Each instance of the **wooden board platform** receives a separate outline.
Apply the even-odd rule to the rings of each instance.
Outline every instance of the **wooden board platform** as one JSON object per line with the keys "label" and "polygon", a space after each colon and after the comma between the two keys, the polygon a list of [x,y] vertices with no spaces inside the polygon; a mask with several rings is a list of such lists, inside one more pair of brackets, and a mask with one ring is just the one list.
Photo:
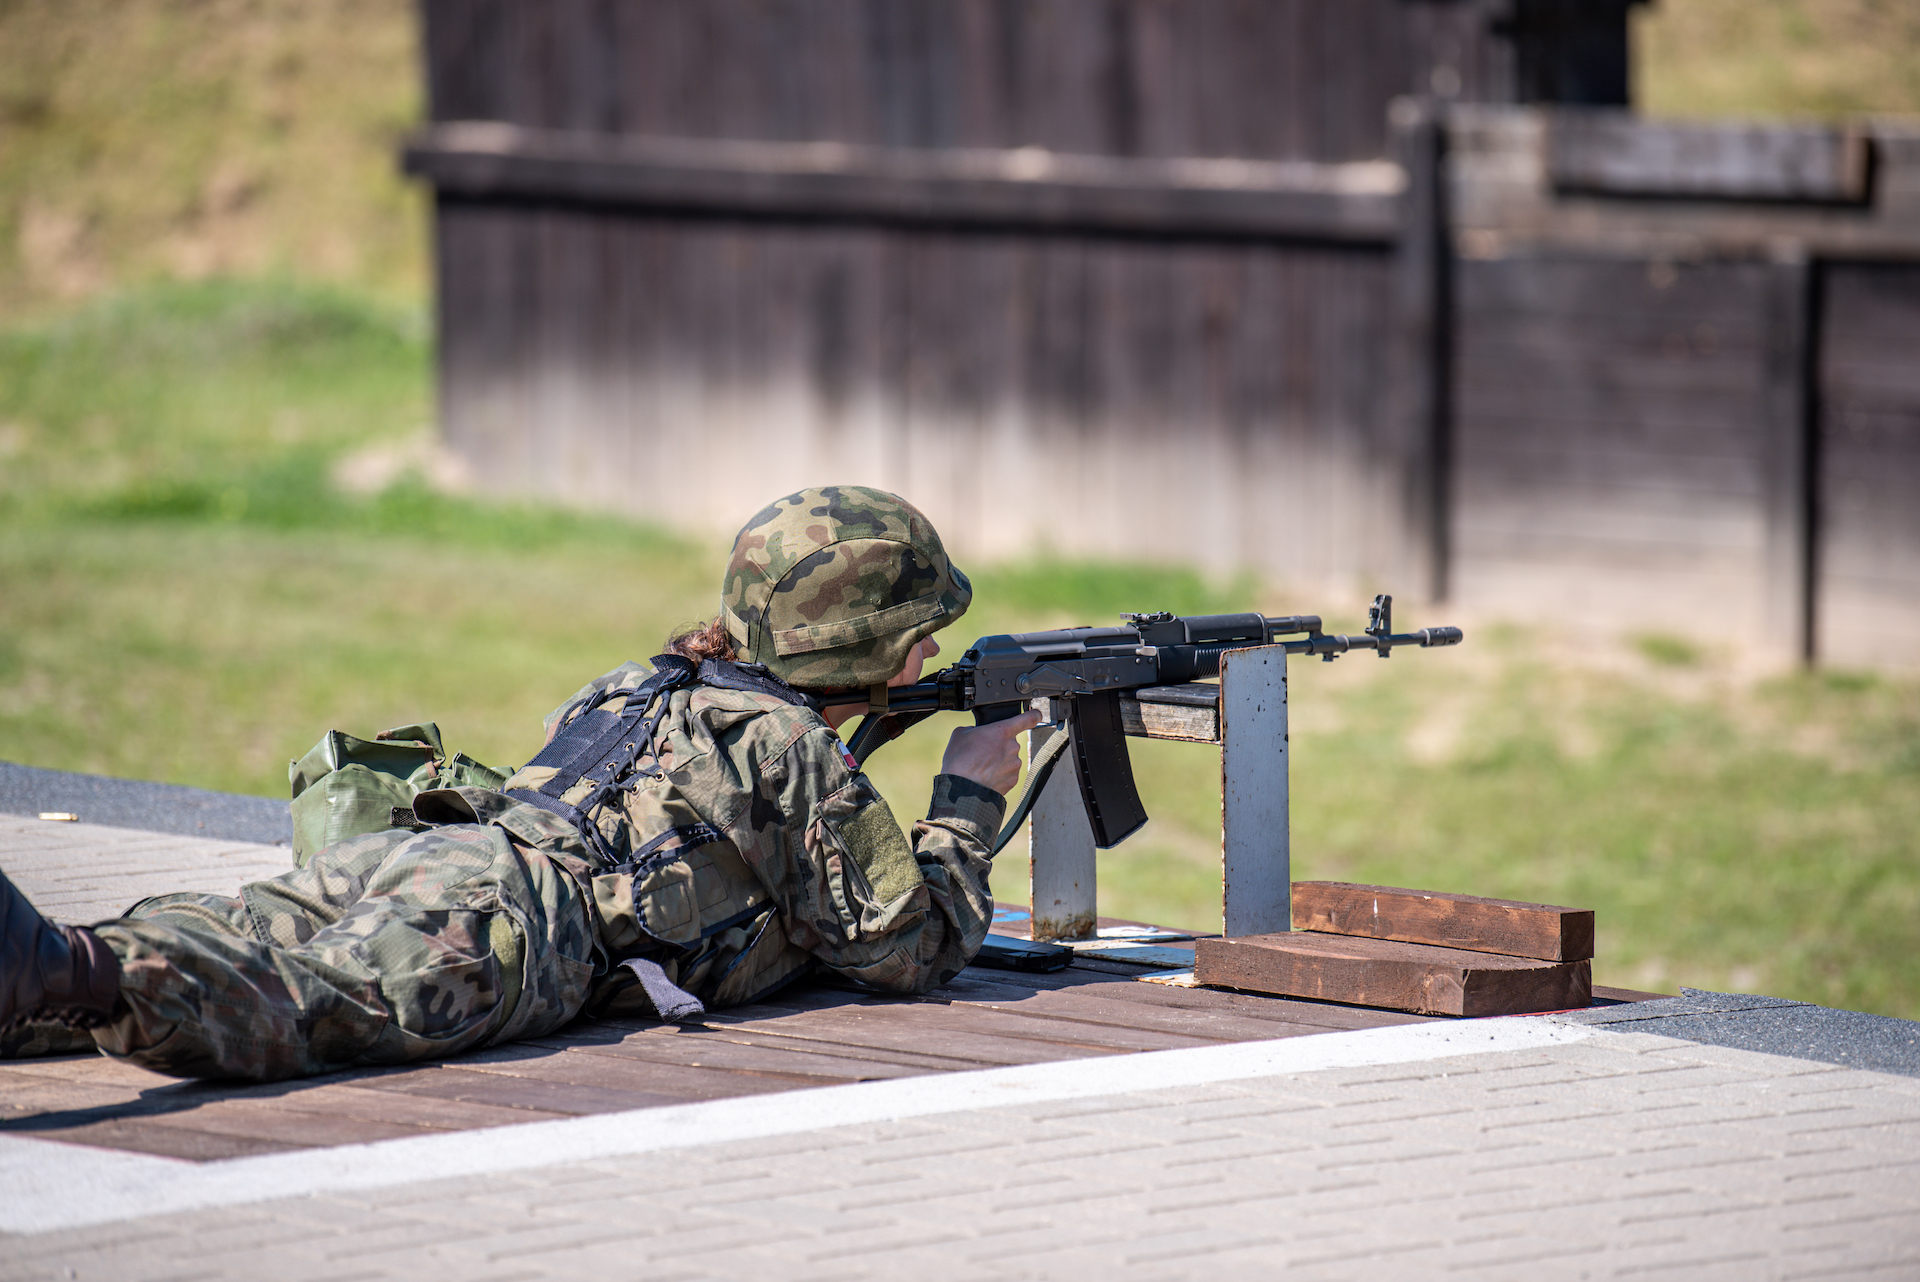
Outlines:
{"label": "wooden board platform", "polygon": [[[580,1021],[548,1036],[445,1061],[266,1085],[180,1081],[94,1055],[0,1062],[0,1132],[199,1161],[926,1074],[1270,1039],[1425,1021],[1416,1013],[1141,981],[1165,970],[1082,954],[1065,971],[1037,974],[972,968],[925,998],[889,999],[823,982],[797,985],[763,1002],[676,1025],[620,1021]],[[996,932],[1025,938],[1030,917],[1024,907],[1004,904],[996,914]],[[1631,1001],[1658,995],[1600,990],[1600,1000]],[[1136,929],[1141,923],[1101,917],[1100,928]],[[1156,947],[1192,950],[1192,942],[1168,941]]]}
{"label": "wooden board platform", "polygon": [[1591,910],[1352,883],[1297,881],[1292,885],[1292,922],[1294,929],[1417,943],[1552,961],[1588,960],[1594,956],[1594,914]]}
{"label": "wooden board platform", "polygon": [[418,1067],[348,1072],[304,1081],[263,1085],[182,1082],[93,1055],[0,1062],[0,1133],[204,1160],[904,1076],[1275,1038],[1416,1021],[1413,1015],[1140,982],[1149,969],[1087,958],[1051,975],[971,969],[924,999],[890,999],[818,984],[790,989],[770,1000],[681,1025],[581,1021],[547,1037]]}
{"label": "wooden board platform", "polygon": [[1587,1007],[1591,1000],[1591,964],[1587,959],[1555,962],[1373,938],[1303,932],[1197,940],[1195,978],[1201,983],[1289,997],[1336,1001],[1437,1015],[1476,1016],[1531,1013]]}

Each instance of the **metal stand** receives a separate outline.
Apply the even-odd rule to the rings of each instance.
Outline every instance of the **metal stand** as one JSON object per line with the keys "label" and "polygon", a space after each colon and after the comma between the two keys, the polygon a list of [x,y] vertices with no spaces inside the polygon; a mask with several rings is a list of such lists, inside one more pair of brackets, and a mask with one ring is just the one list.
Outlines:
{"label": "metal stand", "polygon": [[[1191,692],[1213,690],[1207,686],[1169,687],[1185,694],[1178,702],[1157,702],[1155,690],[1140,690],[1138,700],[1123,700],[1122,712],[1128,735],[1220,745],[1222,768],[1223,928],[1227,936],[1278,932],[1290,929],[1290,866],[1285,648],[1277,645],[1231,651],[1223,658],[1217,702],[1211,710],[1194,708]],[[1071,767],[1062,763],[1032,809],[1028,836],[1033,939],[1039,940],[1084,940],[1095,936],[1097,905],[1096,851]],[[1031,735],[1030,753],[1037,754],[1058,730],[1041,729]]]}
{"label": "metal stand", "polygon": [[[1096,915],[1096,850],[1092,833],[1070,763],[1063,762],[1053,773],[1031,812],[1028,831],[1033,940],[1073,940],[1094,938]],[[1038,728],[1030,734],[1030,760],[1042,750],[1053,735],[1066,733],[1065,727],[1057,729]]]}
{"label": "metal stand", "polygon": [[1223,657],[1220,695],[1223,859],[1223,933],[1230,937],[1290,930],[1290,840],[1286,652],[1281,645],[1229,652]]}

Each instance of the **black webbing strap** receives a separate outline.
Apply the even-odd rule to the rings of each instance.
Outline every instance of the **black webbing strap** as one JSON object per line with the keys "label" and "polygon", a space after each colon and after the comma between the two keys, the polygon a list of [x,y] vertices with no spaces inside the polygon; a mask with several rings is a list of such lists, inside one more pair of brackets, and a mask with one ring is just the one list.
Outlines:
{"label": "black webbing strap", "polygon": [[822,705],[817,697],[791,686],[771,674],[764,666],[709,659],[701,663],[698,673],[699,683],[712,687],[767,695],[791,704],[819,711]]}
{"label": "black webbing strap", "polygon": [[[595,853],[610,863],[619,857],[592,821],[591,812],[624,782],[645,755],[651,752],[653,736],[668,707],[664,695],[697,679],[698,670],[691,661],[672,654],[655,657],[655,671],[635,689],[605,689],[589,699],[527,766],[552,768],[555,774],[537,789],[515,788],[506,794],[552,813],[572,824]],[[590,777],[595,785],[577,805],[564,800],[565,794]],[[627,700],[620,713],[607,712],[600,705],[622,696]]]}
{"label": "black webbing strap", "polygon": [[[818,710],[820,701],[776,678],[763,667],[709,659],[698,664],[674,654],[654,657],[655,672],[633,689],[611,688],[597,692],[562,714],[572,716],[526,768],[550,767],[555,773],[537,789],[513,788],[508,795],[553,813],[575,827],[591,849],[610,864],[621,860],[592,821],[591,812],[610,796],[629,783],[642,758],[651,754],[654,737],[669,707],[664,696],[677,688],[697,684],[761,694]],[[595,784],[577,805],[565,801],[564,796],[588,778]],[[675,834],[671,832],[658,836],[634,857],[641,857]],[[623,696],[627,703],[618,713],[605,710],[601,705]]]}

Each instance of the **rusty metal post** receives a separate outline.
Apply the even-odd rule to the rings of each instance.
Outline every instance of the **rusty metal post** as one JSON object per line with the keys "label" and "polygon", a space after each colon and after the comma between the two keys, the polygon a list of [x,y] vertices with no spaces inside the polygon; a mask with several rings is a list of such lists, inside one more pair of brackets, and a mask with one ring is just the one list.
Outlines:
{"label": "rusty metal post", "polygon": [[1221,664],[1220,724],[1222,776],[1223,932],[1228,937],[1290,930],[1290,856],[1286,658],[1284,646],[1267,646],[1227,652]]}

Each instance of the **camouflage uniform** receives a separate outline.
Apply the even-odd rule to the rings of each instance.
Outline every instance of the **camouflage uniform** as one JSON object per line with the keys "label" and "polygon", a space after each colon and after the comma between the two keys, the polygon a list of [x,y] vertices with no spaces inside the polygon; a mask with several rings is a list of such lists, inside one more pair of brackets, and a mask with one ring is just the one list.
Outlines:
{"label": "camouflage uniform", "polygon": [[[587,813],[598,839],[524,798],[554,777],[552,766],[527,766],[499,793],[468,787],[421,794],[415,812],[444,826],[356,836],[317,853],[309,865],[227,896],[161,895],[94,929],[121,959],[123,1011],[93,1034],[101,1049],[165,1073],[270,1079],[423,1059],[550,1031],[581,1013],[661,1013],[662,991],[715,1007],[752,1001],[819,964],[885,992],[922,992],[956,975],[980,948],[992,913],[986,875],[1004,798],[965,778],[941,775],[911,841],[817,710],[776,694],[696,685],[672,690],[640,767]],[[971,591],[918,511],[880,491],[834,488],[791,496],[761,513],[741,532],[723,595],[723,614],[743,657],[810,688],[880,684],[900,669],[913,643],[965,610]],[[629,663],[590,684],[548,720],[561,733],[592,704],[616,713],[651,670]]]}

